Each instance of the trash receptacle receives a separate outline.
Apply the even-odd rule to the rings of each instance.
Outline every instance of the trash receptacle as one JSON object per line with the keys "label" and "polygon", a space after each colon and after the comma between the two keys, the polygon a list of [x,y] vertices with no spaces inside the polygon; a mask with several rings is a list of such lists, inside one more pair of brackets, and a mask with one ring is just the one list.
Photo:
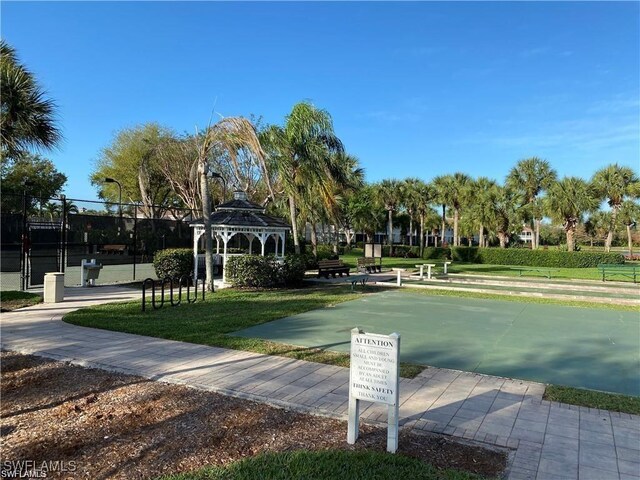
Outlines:
{"label": "trash receptacle", "polygon": [[64,298],[64,273],[54,272],[56,273],[46,273],[44,277],[44,303],[55,303],[62,302]]}
{"label": "trash receptacle", "polygon": [[81,261],[81,287],[91,286],[95,286],[95,280],[99,277],[100,269],[104,268],[99,262],[98,264],[94,258],[90,261],[83,259]]}

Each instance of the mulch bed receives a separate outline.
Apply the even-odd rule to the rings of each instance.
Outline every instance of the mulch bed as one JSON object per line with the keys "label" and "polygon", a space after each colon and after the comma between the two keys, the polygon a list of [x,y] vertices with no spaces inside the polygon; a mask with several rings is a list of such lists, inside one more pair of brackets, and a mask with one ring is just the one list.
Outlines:
{"label": "mulch bed", "polygon": [[[0,356],[2,371],[0,421],[2,440],[2,462],[30,460],[39,465],[44,461],[62,462],[67,472],[48,472],[47,478],[134,479],[195,470],[210,464],[222,465],[261,453],[303,449],[372,449],[382,451],[386,450],[386,430],[367,425],[361,425],[361,437],[354,446],[346,444],[346,422],[279,409],[261,404],[179,386],[150,381],[137,377],[75,366],[65,363],[3,351]],[[507,466],[505,453],[459,443],[442,436],[402,432],[398,452],[422,459],[437,467],[450,467],[488,476],[499,476]]]}

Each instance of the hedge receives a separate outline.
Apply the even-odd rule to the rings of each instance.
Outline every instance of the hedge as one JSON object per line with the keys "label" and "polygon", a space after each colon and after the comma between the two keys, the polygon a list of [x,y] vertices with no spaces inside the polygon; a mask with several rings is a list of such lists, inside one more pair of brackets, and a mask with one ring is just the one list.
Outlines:
{"label": "hedge", "polygon": [[[537,250],[510,248],[505,249],[499,248],[478,248],[476,262],[487,264],[532,266],[543,267],[568,268],[584,268],[595,267],[599,264],[603,263],[610,264],[624,264],[624,256],[618,253],[582,252],[570,252],[555,250]],[[473,250],[472,246],[469,250]]]}
{"label": "hedge", "polygon": [[246,255],[228,258],[226,268],[226,279],[235,287],[270,288],[289,286],[298,286],[302,283],[306,267],[305,256],[301,255],[287,255],[282,263],[278,262],[274,256]]}
{"label": "hedge", "polygon": [[193,269],[193,250],[183,248],[181,249],[167,249],[157,251],[154,256],[153,264],[157,277],[161,279],[168,277],[172,278],[186,276],[191,276]]}

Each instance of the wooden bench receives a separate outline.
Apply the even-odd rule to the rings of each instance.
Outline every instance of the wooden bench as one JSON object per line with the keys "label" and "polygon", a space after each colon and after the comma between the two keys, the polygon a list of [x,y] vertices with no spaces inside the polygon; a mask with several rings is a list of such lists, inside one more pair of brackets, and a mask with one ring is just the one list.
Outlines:
{"label": "wooden bench", "polygon": [[364,286],[368,280],[369,276],[368,274],[357,274],[344,279],[345,282],[350,283],[351,283],[351,291],[354,291],[354,288],[357,283],[361,283],[363,287],[365,287]]}
{"label": "wooden bench", "polygon": [[523,272],[531,273],[538,272],[543,273],[549,280],[551,277],[551,273],[559,270],[555,269],[540,267],[532,267],[522,266],[520,267],[510,267],[511,270],[515,270],[519,271],[519,276],[523,276]]}
{"label": "wooden bench", "polygon": [[381,262],[376,264],[376,259],[372,257],[359,257],[357,260],[357,266],[359,271],[365,271],[369,273],[381,272]]}
{"label": "wooden bench", "polygon": [[338,273],[341,277],[344,272],[349,277],[350,267],[344,265],[342,260],[320,260],[318,263],[319,268],[318,277],[319,278],[323,276],[328,279],[330,274],[335,278]]}
{"label": "wooden bench", "polygon": [[101,248],[100,253],[105,254],[124,254],[124,253],[126,249],[126,245],[118,244],[115,244],[111,245],[105,245]]}
{"label": "wooden bench", "polygon": [[637,275],[640,270],[640,266],[635,265],[613,264],[600,264],[596,267],[602,272],[602,281],[604,282],[608,276],[613,276],[617,275],[622,276],[626,276],[633,279],[633,283],[637,283]]}

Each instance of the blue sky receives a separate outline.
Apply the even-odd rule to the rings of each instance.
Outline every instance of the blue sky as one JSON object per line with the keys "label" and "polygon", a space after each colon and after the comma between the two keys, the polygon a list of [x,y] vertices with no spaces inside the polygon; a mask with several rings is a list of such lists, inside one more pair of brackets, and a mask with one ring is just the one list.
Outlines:
{"label": "blue sky", "polygon": [[2,37],[16,48],[20,57],[59,106],[59,118],[65,139],[59,150],[46,154],[69,178],[65,193],[74,198],[91,199],[97,196],[88,179],[100,150],[109,144],[117,130],[154,120],[180,132],[206,127],[213,109],[225,116],[259,114],[267,123],[280,123],[296,102],[306,99],[332,113],[336,130],[349,152],[359,158],[369,181],[416,176],[428,181],[438,174],[462,171],[474,176],[485,175],[502,181],[516,161],[533,155],[548,159],[561,175],[591,176],[596,169],[615,162],[639,169],[640,135],[640,4],[636,2],[570,2],[564,3],[486,2],[224,3],[202,2],[185,3],[161,2],[65,3],[1,2]]}

